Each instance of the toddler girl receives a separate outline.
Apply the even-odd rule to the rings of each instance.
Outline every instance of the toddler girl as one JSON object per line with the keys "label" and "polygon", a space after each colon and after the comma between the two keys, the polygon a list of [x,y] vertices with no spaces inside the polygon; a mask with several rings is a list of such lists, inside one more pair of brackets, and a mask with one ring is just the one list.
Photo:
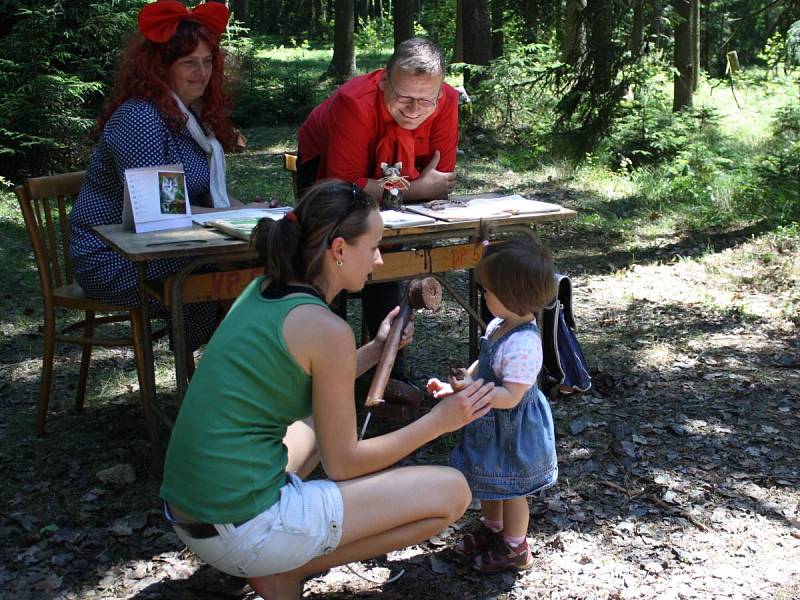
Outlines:
{"label": "toddler girl", "polygon": [[[499,242],[488,247],[476,270],[488,308],[495,318],[490,322],[481,343],[479,359],[466,370],[470,378],[494,382],[496,392],[490,413],[464,427],[460,444],[452,452],[450,463],[464,473],[475,498],[481,501],[481,527],[476,533],[465,536],[454,549],[458,554],[472,557],[474,567],[481,572],[492,572],[505,569],[528,570],[534,561],[526,539],[529,520],[528,496],[553,485],[558,475],[553,423],[549,406],[536,381],[542,365],[542,349],[535,316],[556,294],[554,269],[549,251],[530,239]],[[451,379],[452,385],[433,378],[428,383],[428,391],[438,398],[451,394],[460,382]]]}

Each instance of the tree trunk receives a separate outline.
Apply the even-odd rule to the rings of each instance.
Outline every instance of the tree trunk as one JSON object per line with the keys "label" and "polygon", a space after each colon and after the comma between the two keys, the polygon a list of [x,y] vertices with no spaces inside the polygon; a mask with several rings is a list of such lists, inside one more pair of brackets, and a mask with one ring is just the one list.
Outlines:
{"label": "tree trunk", "polygon": [[525,25],[525,30],[523,34],[523,38],[526,43],[533,43],[537,41],[540,27],[540,9],[538,0],[525,0],[523,4],[523,17]]}
{"label": "tree trunk", "polygon": [[691,51],[691,83],[693,92],[697,91],[699,82],[700,68],[700,42],[701,38],[700,31],[700,0],[690,0],[690,29]]}
{"label": "tree trunk", "polygon": [[280,18],[282,6],[282,2],[279,0],[274,2],[263,2],[262,5],[266,5],[267,9],[261,24],[263,30],[267,33],[278,33],[278,25],[280,22]]}
{"label": "tree trunk", "polygon": [[248,27],[250,23],[249,14],[249,9],[248,0],[233,0],[232,5],[232,10],[235,20],[241,23],[246,27]]}
{"label": "tree trunk", "polygon": [[496,58],[502,56],[504,47],[503,16],[505,2],[502,0],[491,0],[491,20],[492,24],[491,39],[491,57]]}
{"label": "tree trunk", "polygon": [[393,28],[395,49],[401,42],[414,37],[414,8],[415,10],[414,0],[395,0],[394,5],[394,21]]}
{"label": "tree trunk", "polygon": [[676,72],[674,76],[673,97],[673,113],[692,106],[691,44],[690,25],[690,0],[673,0],[673,5],[676,15],[677,21],[674,27],[674,65]]}
{"label": "tree trunk", "polygon": [[[585,20],[587,26],[585,47],[584,51],[592,56],[593,66],[589,69],[591,81],[590,90],[593,94],[606,94],[611,90],[615,74],[614,69],[615,53],[613,41],[615,24],[613,18],[614,12],[605,0],[590,0],[584,3],[584,10],[579,19]],[[577,59],[583,62],[583,52]]]}
{"label": "tree trunk", "polygon": [[[473,65],[488,65],[491,58],[491,40],[484,0],[462,0],[463,62]],[[465,73],[465,87],[472,88],[482,79],[483,75],[469,69]]]}
{"label": "tree trunk", "polygon": [[463,43],[463,11],[462,0],[456,0],[456,11],[455,36],[452,62],[460,63],[464,62]]}
{"label": "tree trunk", "polygon": [[320,37],[322,31],[323,11],[322,0],[312,0],[312,19],[310,29],[312,39]]}
{"label": "tree trunk", "polygon": [[356,69],[354,39],[354,0],[335,0],[335,15],[334,38],[333,56],[326,74],[338,82],[343,83],[354,76]]}
{"label": "tree trunk", "polygon": [[638,57],[643,53],[644,49],[644,0],[634,0],[631,34],[628,47],[633,57]]}
{"label": "tree trunk", "polygon": [[586,0],[566,0],[566,7],[564,23],[564,29],[561,46],[562,61],[577,68],[579,67],[586,50],[586,35],[585,30],[584,15],[586,7]]}
{"label": "tree trunk", "polygon": [[649,27],[650,32],[648,36],[648,44],[652,43],[653,47],[659,49],[663,49],[665,46],[665,40],[662,35],[664,30],[664,8],[662,0],[653,0],[652,5],[652,12]]}

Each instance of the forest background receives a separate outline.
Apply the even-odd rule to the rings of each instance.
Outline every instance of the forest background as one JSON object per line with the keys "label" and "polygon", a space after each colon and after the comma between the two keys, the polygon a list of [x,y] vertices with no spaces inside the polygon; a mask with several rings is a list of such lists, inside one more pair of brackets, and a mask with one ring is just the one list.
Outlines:
{"label": "forest background", "polygon": [[[237,0],[230,3],[234,16],[226,38],[236,101],[234,120],[241,128],[298,124],[340,81],[382,64],[396,42],[415,34],[429,36],[443,48],[449,62],[448,81],[464,84],[472,101],[462,112],[462,145],[477,155],[496,158],[511,168],[530,170],[556,165],[596,180],[612,180],[633,190],[639,209],[661,209],[665,204],[699,226],[755,216],[788,225],[800,212],[800,107],[795,66],[800,58],[800,3],[796,0],[636,1],[545,0],[410,0],[306,0],[298,2]],[[6,188],[24,177],[85,168],[91,144],[89,132],[109,90],[115,58],[134,25],[142,0],[0,0],[0,184]],[[757,121],[730,104],[732,98],[761,116]],[[278,193],[262,186],[257,195]]]}
{"label": "forest background", "polygon": [[[478,519],[473,510],[441,535],[377,561],[369,561],[310,580],[305,589],[308,598],[669,598],[800,598],[800,284],[800,25],[800,0],[552,0],[294,0],[235,0],[226,43],[235,101],[234,121],[250,139],[245,153],[228,155],[228,185],[237,197],[295,201],[280,155],[296,148],[296,127],[344,78],[383,66],[397,40],[425,34],[442,46],[449,64],[447,82],[464,86],[472,101],[462,106],[456,192],[515,192],[575,209],[579,218],[538,228],[562,269],[574,278],[578,334],[591,368],[594,388],[584,394],[552,399],[560,472],[558,486],[531,500],[531,541],[536,565],[526,576],[476,577],[446,549]],[[81,357],[79,348],[59,348],[45,439],[32,433],[42,364],[42,310],[35,263],[12,186],[31,176],[86,169],[92,142],[89,133],[109,91],[116,56],[134,27],[141,0],[0,0],[0,344],[0,507],[0,598],[216,598],[248,595],[185,551],[161,516],[130,349],[95,349],[84,414],[71,412]],[[466,361],[467,317],[457,304],[446,297],[440,314],[419,316],[415,343],[407,351],[410,376],[417,383]],[[155,347],[160,402],[175,412],[173,361],[166,340]],[[442,464],[456,436],[446,436],[407,459]],[[402,569],[408,573],[392,586],[378,587],[358,575],[380,582]],[[455,287],[466,285],[464,272],[447,274]],[[108,471],[126,475],[110,482]]]}

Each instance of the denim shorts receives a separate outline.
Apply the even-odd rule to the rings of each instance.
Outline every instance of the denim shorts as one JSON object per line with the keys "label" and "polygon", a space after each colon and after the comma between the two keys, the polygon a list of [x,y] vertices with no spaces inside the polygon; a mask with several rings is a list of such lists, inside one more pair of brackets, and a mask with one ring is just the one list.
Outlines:
{"label": "denim shorts", "polygon": [[280,499],[264,512],[237,527],[231,524],[214,524],[219,535],[204,539],[192,538],[177,525],[174,529],[182,541],[205,562],[225,573],[236,576],[250,578],[291,571],[307,563],[318,556],[331,553],[340,543],[343,514],[343,500],[338,486],[330,480],[302,481],[296,474],[288,473],[286,484],[280,489]]}

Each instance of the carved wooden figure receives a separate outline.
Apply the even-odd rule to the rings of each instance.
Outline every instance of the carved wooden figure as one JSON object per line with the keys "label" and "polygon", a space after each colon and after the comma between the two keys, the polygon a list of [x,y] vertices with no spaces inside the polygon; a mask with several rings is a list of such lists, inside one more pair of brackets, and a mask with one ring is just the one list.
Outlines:
{"label": "carved wooden figure", "polygon": [[410,188],[410,183],[407,178],[401,175],[402,169],[402,162],[398,162],[392,165],[385,163],[381,163],[381,169],[383,176],[377,183],[384,189],[381,204],[381,209],[390,210],[402,210],[403,205],[402,196],[402,192]]}

